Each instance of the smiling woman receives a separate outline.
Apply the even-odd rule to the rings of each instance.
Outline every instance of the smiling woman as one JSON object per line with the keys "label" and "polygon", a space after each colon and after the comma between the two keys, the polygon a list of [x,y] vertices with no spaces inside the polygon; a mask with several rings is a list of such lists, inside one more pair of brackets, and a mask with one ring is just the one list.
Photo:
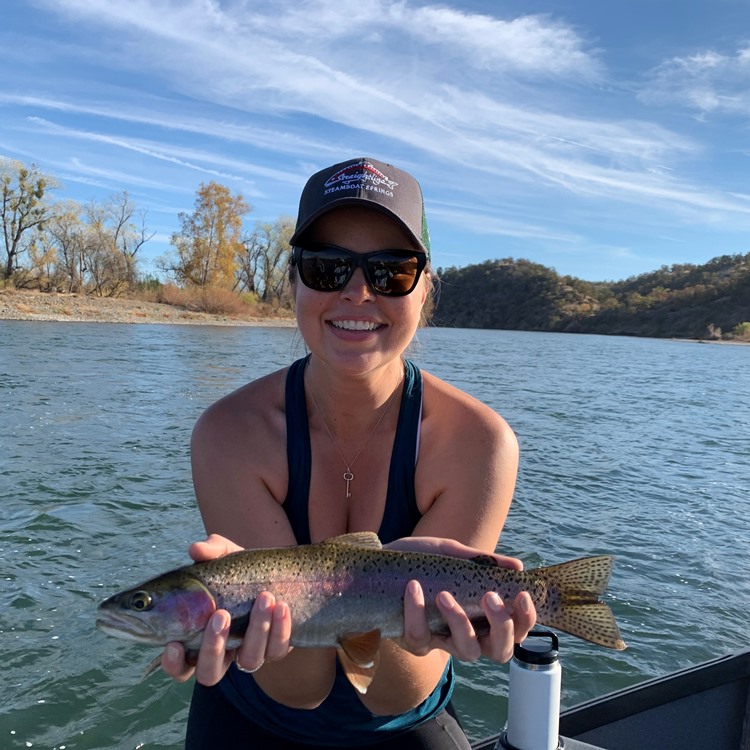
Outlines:
{"label": "smiling woman", "polygon": [[[376,532],[385,544],[408,550],[438,550],[459,556],[493,554],[510,505],[518,463],[516,439],[506,422],[488,407],[415,366],[403,356],[418,327],[431,293],[430,246],[420,187],[410,174],[374,159],[359,158],[331,166],[312,176],[302,193],[290,269],[298,327],[311,354],[287,367],[243,386],[211,406],[197,422],[192,439],[193,480],[208,539],[191,547],[194,560],[212,559],[243,547],[285,547],[316,542],[350,532]],[[240,647],[234,648],[237,630],[228,611],[217,609],[206,628],[195,669],[185,662],[183,644],[169,643],[162,658],[163,668],[178,681],[197,677],[186,737],[189,749],[247,746],[250,737],[254,748],[350,747],[364,745],[380,748],[469,748],[450,703],[454,682],[452,656],[473,661],[482,655],[505,662],[536,620],[531,598],[521,592],[507,609],[496,592],[485,592],[481,605],[490,630],[481,635],[450,593],[440,591],[434,599],[450,635],[431,633],[425,617],[425,596],[419,581],[410,581],[404,592],[404,638],[384,641],[377,655],[378,670],[365,694],[351,688],[334,648],[291,649],[291,604],[265,591],[256,596]],[[518,570],[518,560],[498,558],[500,564]],[[374,628],[362,622],[362,636]]]}

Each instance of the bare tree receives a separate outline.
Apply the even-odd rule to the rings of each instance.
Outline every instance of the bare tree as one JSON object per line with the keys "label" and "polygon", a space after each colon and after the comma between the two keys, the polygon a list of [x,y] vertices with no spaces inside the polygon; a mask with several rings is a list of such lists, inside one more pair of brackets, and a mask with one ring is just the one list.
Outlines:
{"label": "bare tree", "polygon": [[243,239],[243,250],[239,257],[238,285],[248,291],[254,292],[262,302],[281,302],[283,298],[290,252],[289,242],[294,230],[294,222],[291,217],[281,216],[272,223],[258,223],[252,233]]}
{"label": "bare tree", "polygon": [[81,206],[72,200],[56,204],[55,213],[45,225],[43,235],[45,248],[55,253],[55,268],[50,278],[52,286],[62,291],[79,292],[84,290],[86,267],[86,253],[87,233],[85,224],[81,220]]}
{"label": "bare tree", "polygon": [[[135,205],[130,201],[127,191],[121,193],[112,196],[104,207],[104,218],[108,225],[114,247],[121,253],[127,269],[127,282],[133,284],[136,280],[136,255],[143,245],[155,236],[155,233],[149,234],[146,225],[146,210],[137,211]],[[137,216],[138,220],[137,225],[133,218]]]}

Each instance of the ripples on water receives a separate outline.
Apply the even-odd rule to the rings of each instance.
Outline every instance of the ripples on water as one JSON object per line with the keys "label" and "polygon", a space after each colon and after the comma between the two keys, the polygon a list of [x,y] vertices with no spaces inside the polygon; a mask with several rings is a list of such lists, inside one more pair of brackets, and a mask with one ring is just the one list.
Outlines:
{"label": "ripples on water", "polygon": [[[188,443],[193,422],[210,402],[250,379],[287,364],[304,353],[298,335],[287,329],[0,322],[0,497],[3,503],[0,542],[0,625],[5,669],[0,694],[0,747],[89,748],[175,748],[181,746],[190,688],[157,676],[139,684],[140,672],[154,652],[107,638],[93,629],[95,607],[107,594],[186,560],[185,546],[203,533],[190,482]],[[519,436],[523,456],[517,491],[499,550],[521,557],[529,567],[602,552],[615,552],[618,562],[609,597],[630,649],[617,654],[562,636],[565,706],[747,645],[750,564],[747,559],[750,435],[750,348],[657,340],[435,329],[421,332],[411,355],[420,365],[480,398],[506,417]],[[460,666],[455,702],[473,739],[498,730],[504,721],[506,669],[484,663]]]}

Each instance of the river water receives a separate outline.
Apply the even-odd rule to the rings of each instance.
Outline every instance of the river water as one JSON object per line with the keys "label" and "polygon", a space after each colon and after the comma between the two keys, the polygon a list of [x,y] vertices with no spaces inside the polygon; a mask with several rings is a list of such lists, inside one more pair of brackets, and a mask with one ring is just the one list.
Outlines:
{"label": "river water", "polygon": [[[119,589],[187,561],[186,546],[203,533],[191,490],[188,444],[192,424],[205,407],[232,388],[305,354],[297,332],[280,328],[123,325],[0,321],[0,626],[4,677],[0,686],[0,748],[94,749],[180,748],[191,690],[158,674],[140,683],[141,670],[156,652],[109,638],[93,629],[97,602]],[[495,331],[422,329],[409,355],[421,366],[480,398],[505,416],[519,436],[522,454],[518,487],[499,550],[522,558],[528,567],[604,552],[617,554],[617,567],[607,596],[630,648],[616,653],[561,635],[564,707],[747,646],[750,599],[750,347],[645,339]],[[458,666],[459,683],[454,701],[472,740],[499,731],[504,723],[507,668],[483,662]]]}

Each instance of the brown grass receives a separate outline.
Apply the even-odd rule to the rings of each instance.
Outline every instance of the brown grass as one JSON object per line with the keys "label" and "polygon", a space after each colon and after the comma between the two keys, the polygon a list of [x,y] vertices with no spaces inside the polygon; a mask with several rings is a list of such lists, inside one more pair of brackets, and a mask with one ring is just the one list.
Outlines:
{"label": "brown grass", "polygon": [[244,319],[256,319],[268,317],[292,317],[290,310],[280,310],[277,306],[257,302],[251,295],[240,295],[227,289],[212,287],[201,288],[197,287],[179,287],[173,284],[165,284],[158,289],[141,292],[135,296],[144,301],[162,303],[192,312],[202,312],[215,315]]}

